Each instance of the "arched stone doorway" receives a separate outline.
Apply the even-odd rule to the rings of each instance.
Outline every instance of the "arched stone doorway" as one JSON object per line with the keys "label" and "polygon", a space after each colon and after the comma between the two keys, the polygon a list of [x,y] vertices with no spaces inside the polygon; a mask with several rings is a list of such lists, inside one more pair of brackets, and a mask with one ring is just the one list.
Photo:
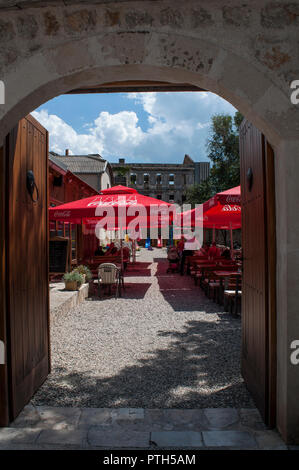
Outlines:
{"label": "arched stone doorway", "polygon": [[148,80],[195,85],[218,94],[230,102],[242,112],[244,116],[263,132],[275,150],[277,262],[277,327],[279,334],[277,345],[278,369],[277,411],[278,426],[285,439],[291,441],[298,437],[299,406],[295,398],[299,385],[298,369],[289,360],[291,342],[299,338],[298,304],[296,290],[299,273],[298,237],[299,226],[293,214],[299,190],[295,175],[299,170],[298,148],[299,110],[290,100],[290,81],[297,79],[296,50],[297,19],[293,3],[274,5],[266,1],[256,1],[240,6],[236,0],[225,6],[218,0],[204,8],[191,0],[182,6],[180,2],[105,2],[98,4],[89,3],[50,7],[46,2],[35,2],[35,8],[24,0],[18,7],[2,11],[1,26],[2,51],[0,56],[2,72],[1,79],[5,85],[5,105],[0,106],[0,143],[19,119],[50,98],[77,88],[130,80]]}

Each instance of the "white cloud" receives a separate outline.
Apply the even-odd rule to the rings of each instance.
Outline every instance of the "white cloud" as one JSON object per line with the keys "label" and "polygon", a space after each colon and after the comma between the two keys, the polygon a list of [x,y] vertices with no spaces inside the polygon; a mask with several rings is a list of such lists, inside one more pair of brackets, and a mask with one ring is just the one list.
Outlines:
{"label": "white cloud", "polygon": [[91,133],[85,134],[79,134],[69,125],[56,115],[49,114],[45,108],[40,111],[35,111],[31,114],[49,131],[50,141],[50,149],[63,155],[66,149],[70,149],[70,153],[75,154],[102,153],[103,149],[101,142],[96,140],[95,136]]}
{"label": "white cloud", "polygon": [[55,114],[49,114],[45,108],[32,113],[37,120],[48,129],[50,136],[50,148],[58,153],[63,153],[67,147],[74,154],[100,153],[105,158],[116,161],[118,157],[125,157],[127,161],[168,162],[181,162],[186,152],[196,160],[206,159],[206,140],[208,136],[211,116],[216,113],[228,113],[232,114],[236,111],[230,104],[214,94],[205,92],[191,92],[189,93],[133,93],[126,96],[130,103],[128,107],[132,108],[132,100],[143,109],[147,124],[141,127],[138,116],[135,111],[123,111],[113,114],[106,111],[100,112],[97,118],[91,123],[89,118],[82,127],[84,133],[79,133],[68,124]]}
{"label": "white cloud", "polygon": [[140,145],[144,138],[144,134],[142,130],[138,125],[138,118],[135,112],[129,111],[123,111],[116,114],[110,114],[107,112],[101,112],[98,118],[94,122],[95,125],[93,131],[94,135],[98,137],[103,144],[104,148],[111,153],[118,152],[121,147],[126,151],[135,146]]}

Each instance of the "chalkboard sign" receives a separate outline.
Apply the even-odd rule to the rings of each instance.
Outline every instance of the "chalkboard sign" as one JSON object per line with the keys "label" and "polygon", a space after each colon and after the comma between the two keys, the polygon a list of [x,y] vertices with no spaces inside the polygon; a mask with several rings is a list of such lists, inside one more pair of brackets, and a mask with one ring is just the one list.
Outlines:
{"label": "chalkboard sign", "polygon": [[61,237],[56,237],[49,240],[49,270],[50,274],[62,274],[67,271],[69,254],[69,239]]}

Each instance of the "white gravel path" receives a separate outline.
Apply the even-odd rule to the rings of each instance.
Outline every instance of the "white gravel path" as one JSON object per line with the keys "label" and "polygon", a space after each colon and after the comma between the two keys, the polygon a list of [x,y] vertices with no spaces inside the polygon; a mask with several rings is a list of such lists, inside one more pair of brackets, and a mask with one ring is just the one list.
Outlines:
{"label": "white gravel path", "polygon": [[52,361],[52,373],[31,401],[36,405],[90,407],[197,408],[220,407],[254,407],[240,373],[241,321],[221,311],[220,307],[207,299],[190,277],[177,274],[166,274],[167,263],[165,250],[156,249],[151,252],[143,249],[139,258],[142,268],[137,272],[130,266],[126,276],[126,290],[122,298],[116,300],[107,296],[102,300],[88,300],[67,314],[53,316],[51,327]]}

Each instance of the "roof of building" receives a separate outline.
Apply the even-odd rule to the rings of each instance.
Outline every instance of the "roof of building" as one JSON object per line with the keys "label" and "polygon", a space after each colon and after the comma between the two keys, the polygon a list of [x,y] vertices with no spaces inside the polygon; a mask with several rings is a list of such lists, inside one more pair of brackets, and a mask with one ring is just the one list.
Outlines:
{"label": "roof of building", "polygon": [[55,162],[73,173],[84,174],[99,173],[103,173],[106,169],[107,165],[107,161],[102,158],[99,154],[89,155],[64,155],[62,156],[50,153],[52,161]]}
{"label": "roof of building", "polygon": [[61,161],[58,159],[56,153],[55,155],[51,152],[49,152],[49,160],[53,163],[58,166],[66,172],[68,171],[68,169],[66,165]]}
{"label": "roof of building", "polygon": [[57,157],[57,155],[52,152],[49,152],[49,159],[51,166],[55,168],[57,171],[57,167],[63,171],[60,172],[64,175],[70,176],[83,186],[90,191],[90,194],[98,194],[98,191],[77,175],[70,171],[64,163],[60,161]]}
{"label": "roof of building", "polygon": [[162,170],[172,170],[170,169],[176,170],[180,169],[181,170],[185,169],[188,170],[194,170],[194,166],[204,162],[195,162],[189,155],[185,154],[184,159],[182,163],[144,163],[126,162],[124,158],[120,158],[118,162],[111,163],[112,168],[115,170],[120,167],[128,168],[132,169],[136,168],[137,169],[142,169],[142,168],[156,171],[160,168]]}

